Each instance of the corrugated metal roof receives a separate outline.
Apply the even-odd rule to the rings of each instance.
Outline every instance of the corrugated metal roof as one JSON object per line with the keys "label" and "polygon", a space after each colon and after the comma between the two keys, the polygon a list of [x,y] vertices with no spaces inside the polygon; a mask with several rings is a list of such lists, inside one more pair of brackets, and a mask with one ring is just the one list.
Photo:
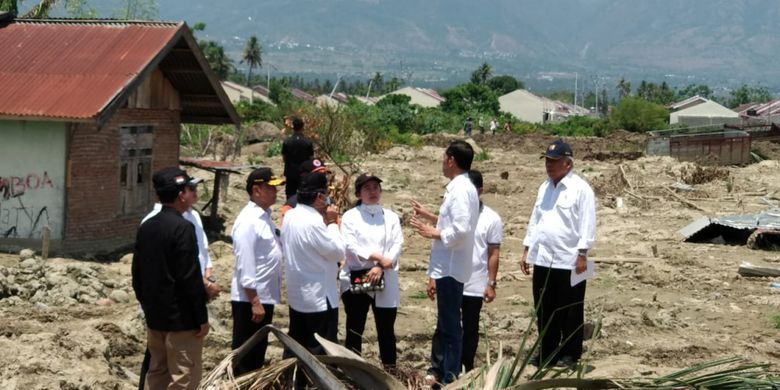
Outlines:
{"label": "corrugated metal roof", "polygon": [[193,50],[199,50],[182,23],[90,20],[17,20],[0,26],[0,117],[13,117],[81,121],[98,120],[107,108],[116,108],[135,85],[157,65],[181,95],[183,121],[210,123],[236,123],[238,118],[220,87],[214,88],[201,64]]}

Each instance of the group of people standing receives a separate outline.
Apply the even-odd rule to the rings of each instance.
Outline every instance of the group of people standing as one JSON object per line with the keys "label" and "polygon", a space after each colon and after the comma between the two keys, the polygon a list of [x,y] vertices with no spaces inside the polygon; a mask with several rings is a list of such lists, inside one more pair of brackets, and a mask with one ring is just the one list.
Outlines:
{"label": "group of people standing", "polygon": [[[235,264],[230,290],[233,322],[233,350],[245,343],[260,327],[273,322],[275,305],[281,302],[281,278],[285,276],[290,336],[314,354],[324,353],[314,334],[337,342],[339,305],[343,303],[346,316],[345,346],[360,355],[369,308],[374,314],[381,363],[391,369],[397,364],[395,323],[400,300],[399,265],[404,239],[401,221],[397,214],[381,205],[383,179],[371,173],[360,174],[353,185],[357,204],[341,215],[329,196],[329,170],[322,161],[314,158],[311,143],[302,133],[303,123],[293,119],[294,135],[283,143],[284,178],[277,178],[269,167],[257,168],[246,179],[247,203],[237,217],[231,231]],[[431,362],[426,379],[433,386],[453,382],[464,368],[472,370],[479,337],[479,317],[483,302],[492,302],[496,296],[498,267],[503,231],[501,217],[479,200],[484,187],[481,173],[470,168],[475,152],[465,141],[453,141],[443,153],[442,172],[449,180],[438,214],[430,211],[417,200],[410,201],[415,214],[409,224],[421,236],[432,240],[426,293],[437,304],[437,325],[432,339]],[[143,222],[138,232],[133,263],[133,285],[147,321],[148,372],[142,371],[141,384],[148,389],[195,388],[200,380],[200,354],[208,326],[206,303],[222,289],[211,276],[207,263],[200,267],[199,253],[207,252],[199,242],[195,224],[184,218],[197,198],[197,181],[177,168],[166,168],[155,174],[153,182],[161,204],[160,211]],[[581,356],[583,309],[585,282],[570,288],[567,274],[584,272],[584,262],[595,235],[595,200],[588,184],[571,172],[574,157],[568,145],[558,140],[545,151],[548,179],[540,188],[524,243],[522,271],[528,273],[528,263],[534,264],[533,290],[540,332],[548,325],[536,362],[572,364]],[[268,339],[259,341],[233,368],[236,376],[263,366]],[[278,228],[271,215],[281,185],[286,185],[286,199]],[[296,387],[306,386],[305,375],[297,375]],[[551,315],[560,308],[565,315]]]}

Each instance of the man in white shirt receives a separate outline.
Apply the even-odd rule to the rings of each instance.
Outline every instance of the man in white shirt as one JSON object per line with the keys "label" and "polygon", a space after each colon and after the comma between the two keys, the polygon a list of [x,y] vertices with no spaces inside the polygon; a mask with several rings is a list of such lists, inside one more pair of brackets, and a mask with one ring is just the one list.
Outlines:
{"label": "man in white shirt", "polygon": [[[444,198],[437,217],[423,208],[419,202],[412,200],[415,214],[410,223],[417,233],[433,240],[428,271],[429,281],[427,292],[429,297],[436,300],[438,316],[436,329],[432,342],[432,363],[425,381],[446,384],[453,382],[460,373],[461,368],[463,332],[461,324],[461,308],[464,284],[471,278],[474,236],[479,214],[479,201],[476,189],[468,178],[467,172],[471,167],[474,154],[472,147],[464,141],[458,140],[451,142],[443,155],[442,170],[444,176],[452,180],[446,186]],[[436,223],[435,227],[428,223]]]}
{"label": "man in white shirt", "polygon": [[[499,266],[500,247],[503,235],[503,226],[501,218],[496,212],[480,201],[480,209],[478,221],[475,233],[475,241],[472,262],[472,275],[469,281],[464,285],[463,302],[461,307],[462,313],[463,337],[463,352],[462,363],[466,373],[474,368],[474,361],[479,339],[479,327],[480,313],[483,301],[489,303],[495,299],[497,284],[497,274]],[[483,193],[483,176],[478,170],[470,170],[468,174],[479,195]]]}
{"label": "man in white shirt", "polygon": [[[537,326],[540,333],[547,327],[537,355],[533,357],[531,364],[571,367],[578,361],[582,353],[584,313],[585,280],[572,287],[570,280],[572,272],[579,274],[586,270],[587,253],[594,243],[596,226],[595,195],[589,184],[572,171],[574,162],[572,148],[560,139],[549,145],[543,156],[548,178],[539,188],[538,193],[523,243],[525,247],[521,262],[521,270],[529,275],[529,264],[534,264],[533,287],[534,302],[537,309]],[[561,350],[554,354],[559,345]]]}
{"label": "man in white shirt", "polygon": [[[277,187],[285,184],[284,180],[276,178],[270,168],[260,167],[251,172],[247,178],[246,185],[249,201],[239,214],[233,226],[231,234],[235,259],[234,273],[231,283],[231,303],[233,322],[232,349],[237,349],[261,328],[272,322],[275,304],[280,303],[282,249],[275,225],[271,218],[271,207],[277,200]],[[267,337],[258,342],[242,359],[233,365],[235,377],[263,366],[267,347]]]}
{"label": "man in white shirt", "polygon": [[295,208],[287,212],[282,226],[281,239],[285,260],[285,278],[290,317],[289,335],[314,354],[324,354],[324,351],[314,337],[315,333],[331,341],[337,342],[338,310],[338,295],[337,280],[339,269],[337,264],[345,258],[345,249],[336,220],[338,216],[338,209],[332,205],[330,198],[327,194],[327,178],[321,173],[311,173],[302,177],[297,194],[298,202]]}

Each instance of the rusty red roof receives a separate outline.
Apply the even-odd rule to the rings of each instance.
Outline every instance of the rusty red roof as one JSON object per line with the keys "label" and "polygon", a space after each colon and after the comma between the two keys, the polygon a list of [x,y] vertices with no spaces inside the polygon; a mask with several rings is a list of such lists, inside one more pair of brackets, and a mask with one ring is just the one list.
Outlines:
{"label": "rusty red roof", "polygon": [[[115,108],[123,104],[129,92],[152,70],[158,66],[181,95],[183,121],[235,123],[238,117],[221,89],[209,85],[208,75],[200,75],[197,86],[188,86],[186,78],[192,79],[194,74],[211,72],[195,57],[202,56],[184,23],[157,22],[52,20],[17,20],[0,25],[0,117],[14,117],[78,121],[100,120],[103,113],[109,108]],[[196,116],[203,111],[208,113],[208,121],[198,121]],[[209,98],[211,106],[205,108],[203,100]],[[196,99],[187,99],[188,92]]]}

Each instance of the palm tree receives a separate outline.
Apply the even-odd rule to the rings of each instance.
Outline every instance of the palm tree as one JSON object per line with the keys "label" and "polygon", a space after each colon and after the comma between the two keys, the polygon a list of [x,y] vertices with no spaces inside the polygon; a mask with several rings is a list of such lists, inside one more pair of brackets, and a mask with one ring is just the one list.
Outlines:
{"label": "palm tree", "polygon": [[488,80],[492,77],[492,68],[487,62],[482,62],[484,63],[471,74],[471,82],[475,84],[484,85],[486,84]]}
{"label": "palm tree", "polygon": [[625,80],[625,78],[621,78],[617,85],[618,92],[619,96],[621,99],[626,96],[629,96],[631,92],[631,85],[630,81]]}
{"label": "palm tree", "polygon": [[254,67],[262,67],[262,48],[256,36],[252,35],[248,41],[243,53],[242,59],[241,63],[245,63],[248,65],[247,80],[247,86],[250,86],[251,80],[251,74]]}

